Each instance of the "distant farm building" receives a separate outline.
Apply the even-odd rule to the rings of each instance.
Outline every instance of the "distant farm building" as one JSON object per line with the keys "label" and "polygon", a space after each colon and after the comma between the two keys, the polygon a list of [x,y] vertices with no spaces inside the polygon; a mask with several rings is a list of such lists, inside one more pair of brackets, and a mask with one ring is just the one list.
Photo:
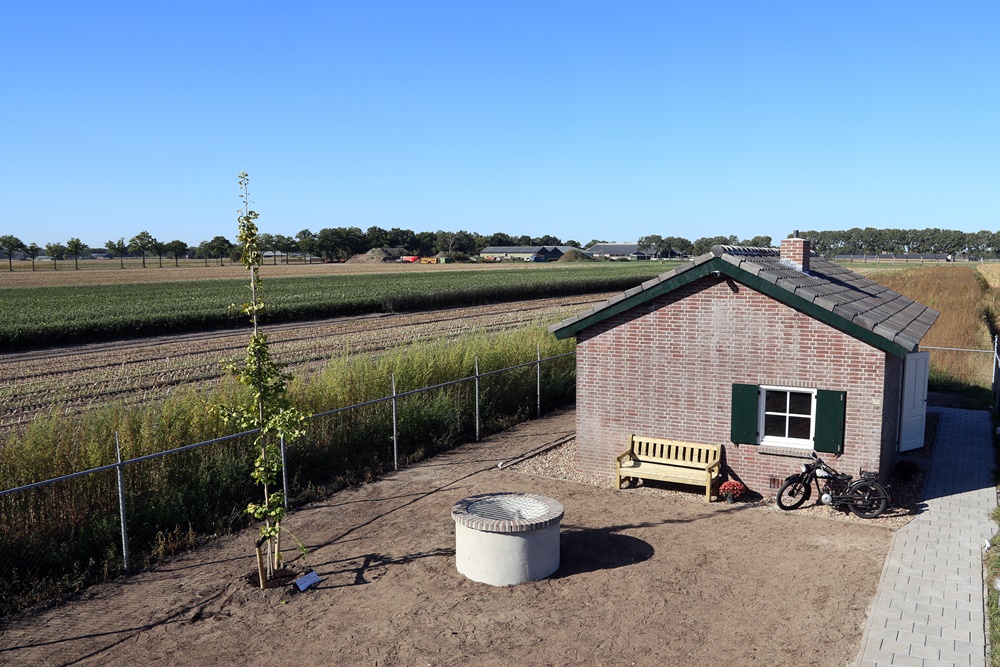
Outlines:
{"label": "distant farm building", "polygon": [[619,243],[597,243],[584,251],[595,258],[614,259],[626,259],[634,261],[640,261],[682,256],[676,251],[659,252],[655,247],[641,247],[637,244]]}
{"label": "distant farm building", "polygon": [[483,249],[479,255],[482,260],[491,261],[514,260],[545,262],[558,260],[566,252],[574,248],[570,246],[491,246]]}

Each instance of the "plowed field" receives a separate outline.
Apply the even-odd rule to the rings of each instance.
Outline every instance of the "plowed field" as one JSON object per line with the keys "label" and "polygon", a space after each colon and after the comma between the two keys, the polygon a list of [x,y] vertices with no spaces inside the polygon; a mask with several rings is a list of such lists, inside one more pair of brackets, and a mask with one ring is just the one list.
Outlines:
{"label": "plowed field", "polygon": [[[219,361],[240,356],[248,338],[247,329],[160,337],[134,341],[55,348],[0,356],[5,371],[0,379],[0,429],[29,420],[33,415],[55,409],[71,411],[113,400],[137,403],[162,397],[174,387],[194,383],[204,384],[218,381],[224,375]],[[319,368],[332,356],[344,354],[372,354],[417,340],[452,338],[469,332],[500,331],[553,322],[611,296],[607,294],[566,297],[418,313],[364,316],[267,327],[274,356],[296,375]]]}

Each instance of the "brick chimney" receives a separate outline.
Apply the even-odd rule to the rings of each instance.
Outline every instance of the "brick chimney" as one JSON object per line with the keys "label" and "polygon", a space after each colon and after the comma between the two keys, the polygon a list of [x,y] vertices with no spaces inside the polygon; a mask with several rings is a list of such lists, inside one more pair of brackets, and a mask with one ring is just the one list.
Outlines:
{"label": "brick chimney", "polygon": [[780,256],[783,261],[787,261],[802,271],[808,271],[811,250],[809,240],[798,238],[798,231],[796,230],[792,238],[784,239],[780,240]]}

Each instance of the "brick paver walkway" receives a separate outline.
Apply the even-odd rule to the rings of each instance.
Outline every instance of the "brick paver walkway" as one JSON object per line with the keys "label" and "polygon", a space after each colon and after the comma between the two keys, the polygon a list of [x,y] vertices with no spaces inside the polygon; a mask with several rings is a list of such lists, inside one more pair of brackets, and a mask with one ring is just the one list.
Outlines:
{"label": "brick paver walkway", "polygon": [[921,667],[986,666],[983,564],[984,546],[998,529],[989,516],[998,503],[993,476],[994,463],[989,412],[943,408],[930,408],[942,413],[930,472],[924,496],[926,509],[894,536],[856,663],[862,667],[909,665]]}

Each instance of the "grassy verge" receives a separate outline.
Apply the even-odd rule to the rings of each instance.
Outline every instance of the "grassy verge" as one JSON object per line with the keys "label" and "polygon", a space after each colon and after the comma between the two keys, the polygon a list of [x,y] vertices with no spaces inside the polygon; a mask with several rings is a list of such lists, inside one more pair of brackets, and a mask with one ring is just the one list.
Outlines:
{"label": "grassy verge", "polygon": [[[116,474],[111,470],[0,497],[0,545],[0,614],[50,599],[123,572]],[[116,433],[126,459],[221,437],[225,432],[206,406],[238,400],[240,388],[227,382],[208,392],[180,391],[158,404],[132,408],[113,403],[78,416],[62,416],[56,409],[48,419],[37,420],[0,448],[0,487],[5,489],[115,462]],[[253,452],[248,439],[235,439],[129,465],[124,468],[129,542],[134,564],[150,563],[195,543],[204,536],[229,533],[247,525],[243,507],[259,493],[249,480]],[[413,346],[376,357],[363,356],[335,359],[323,373],[295,380],[289,390],[296,407],[313,414],[390,395],[393,375],[399,393],[472,375],[476,358],[481,373],[534,360],[539,348],[543,357],[572,350],[572,342],[557,341],[540,328],[493,335],[471,335],[456,342]],[[306,436],[289,447],[287,469],[293,503],[302,503],[349,485],[371,480],[393,465],[391,401],[313,419]],[[474,383],[466,382],[398,399],[398,455],[402,466],[474,438],[475,429]],[[495,432],[534,415],[536,403],[536,370],[529,367],[480,379],[481,435]],[[572,402],[575,390],[575,359],[569,356],[543,364],[542,404],[546,410]]]}
{"label": "grassy verge", "polygon": [[[991,547],[988,553],[986,565],[988,591],[986,613],[988,625],[988,640],[990,648],[990,664],[994,667],[1000,667],[1000,593],[994,584],[1000,577],[1000,534],[993,536],[991,543]],[[992,520],[1000,525],[1000,507],[993,512]]]}
{"label": "grassy verge", "polygon": [[[941,315],[921,343],[922,347],[956,348],[962,350],[992,350],[992,337],[997,328],[997,317],[1000,312],[997,301],[998,294],[990,272],[997,268],[990,265],[938,265],[930,266],[871,270],[863,273],[891,289],[940,311]],[[986,408],[991,401],[992,355],[931,349],[929,383],[931,390],[963,393]],[[1000,285],[999,276],[996,285]]]}

